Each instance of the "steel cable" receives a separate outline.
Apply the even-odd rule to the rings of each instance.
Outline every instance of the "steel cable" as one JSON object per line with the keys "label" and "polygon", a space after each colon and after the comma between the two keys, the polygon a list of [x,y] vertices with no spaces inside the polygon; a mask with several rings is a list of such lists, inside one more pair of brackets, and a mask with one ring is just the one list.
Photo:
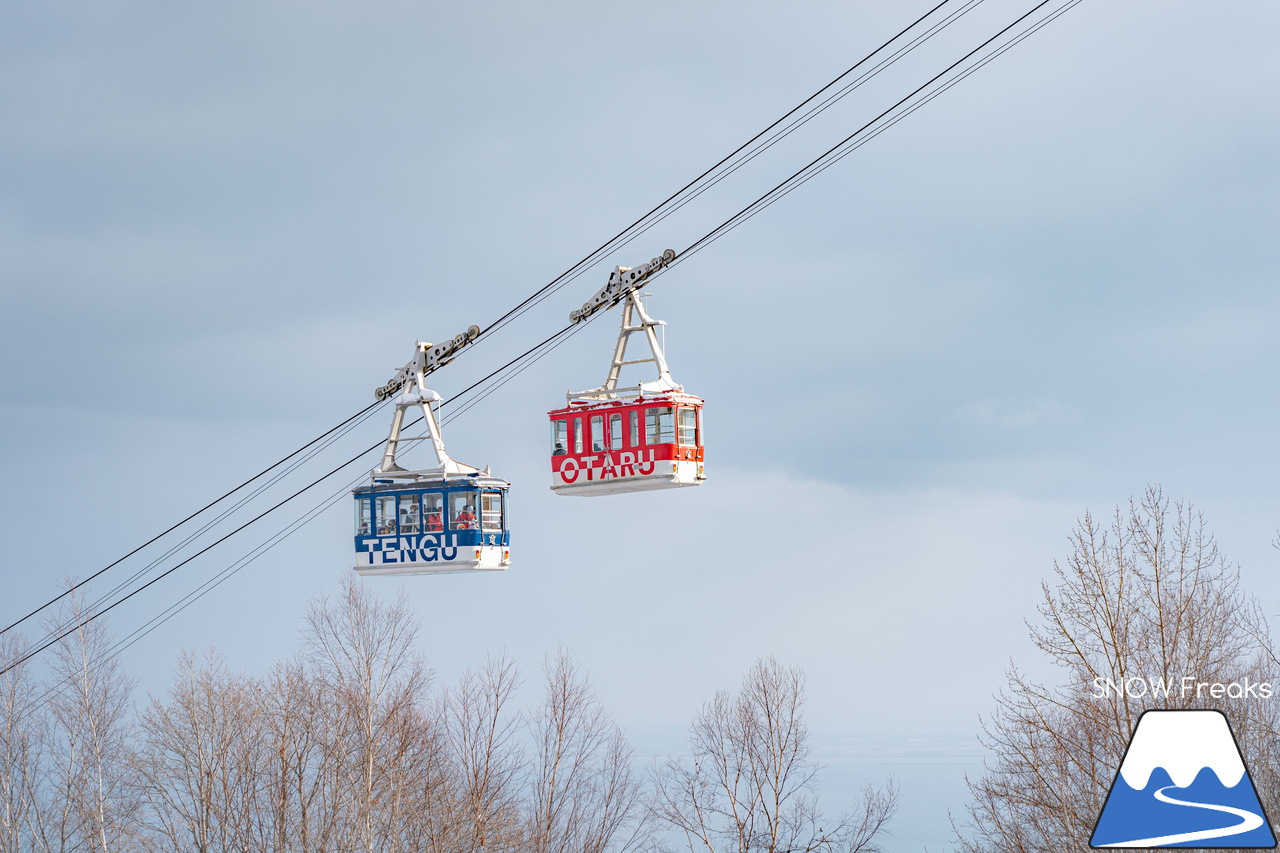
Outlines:
{"label": "steel cable", "polygon": [[[1001,46],[935,90],[912,102],[923,92],[1051,2],[1044,1],[939,73],[886,110],[778,184],[690,245],[676,259],[671,265],[687,259],[809,180],[924,105],[1073,7],[1082,0],[1072,0],[1007,43]],[[627,241],[643,233],[693,198],[684,199],[672,210],[662,211],[673,201],[794,114],[849,74],[946,4],[945,0],[915,22],[791,111],[689,183],[584,259],[499,318],[485,331],[494,331],[549,295],[577,275],[601,253],[614,247],[614,242],[625,236],[660,212],[660,217],[627,237]],[[76,627],[58,633],[56,637],[49,639],[0,670],[0,676],[8,672],[95,619],[121,604],[229,538],[250,526],[371,452],[384,442],[380,441],[373,445],[251,519],[184,560],[85,619],[77,620]],[[362,410],[222,496],[193,513],[111,564],[71,587],[56,597],[0,631],[4,634],[140,551],[281,465],[349,424],[352,426],[325,444],[322,449],[355,426],[352,422],[371,413],[381,403],[375,403]],[[453,396],[456,401],[498,377],[490,386],[481,391],[460,410],[452,412],[446,422],[453,421],[542,358],[587,324],[583,323],[567,326]],[[303,520],[294,522],[281,533],[275,535],[210,580],[131,634],[122,650],[185,608],[293,532],[332,504],[345,493],[345,489],[322,502],[320,506],[303,516]],[[739,168],[752,157],[771,146],[794,130],[798,123],[808,118],[802,117],[786,127],[779,136],[750,151],[747,157],[735,164],[723,174],[717,176],[707,186],[699,188],[692,197],[699,195]],[[899,54],[910,49],[970,9],[980,0],[970,0],[970,3],[941,23],[935,24],[932,30],[907,47],[900,49]],[[176,549],[184,546],[244,503],[242,501],[170,551],[161,560],[172,554]],[[98,600],[99,604],[154,566],[157,561]],[[318,448],[269,482],[277,482],[283,475],[297,468],[302,462],[313,458]],[[809,116],[826,107],[821,104],[805,116]],[[830,97],[828,102],[843,96],[842,92]],[[856,88],[860,81],[854,81],[847,89]],[[264,487],[260,487],[249,498],[261,493]],[[884,63],[896,61],[896,55]],[[877,73],[875,68],[867,74]]]}

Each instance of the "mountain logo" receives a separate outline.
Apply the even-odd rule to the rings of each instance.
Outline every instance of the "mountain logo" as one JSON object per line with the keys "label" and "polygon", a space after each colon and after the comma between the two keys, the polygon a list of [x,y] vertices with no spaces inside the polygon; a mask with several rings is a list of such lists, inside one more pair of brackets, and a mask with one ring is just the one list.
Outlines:
{"label": "mountain logo", "polygon": [[1148,710],[1140,718],[1089,842],[1092,848],[1276,848],[1276,841],[1226,716],[1217,710]]}

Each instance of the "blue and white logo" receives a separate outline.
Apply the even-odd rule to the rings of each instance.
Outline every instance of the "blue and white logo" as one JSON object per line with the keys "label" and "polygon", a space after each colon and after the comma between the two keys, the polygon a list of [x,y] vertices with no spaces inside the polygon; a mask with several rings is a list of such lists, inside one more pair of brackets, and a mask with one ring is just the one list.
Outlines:
{"label": "blue and white logo", "polygon": [[1276,841],[1225,715],[1215,710],[1150,710],[1142,715],[1095,827],[1089,846],[1096,848],[1275,848]]}

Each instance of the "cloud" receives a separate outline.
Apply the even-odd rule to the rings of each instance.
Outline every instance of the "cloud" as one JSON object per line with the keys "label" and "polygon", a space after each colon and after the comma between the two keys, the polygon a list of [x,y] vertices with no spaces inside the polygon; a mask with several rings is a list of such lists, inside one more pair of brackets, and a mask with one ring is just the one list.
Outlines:
{"label": "cloud", "polygon": [[1020,401],[984,399],[966,403],[945,418],[945,422],[1014,429],[1026,429],[1043,426],[1069,425],[1079,422],[1078,410],[1051,399],[1039,401]]}

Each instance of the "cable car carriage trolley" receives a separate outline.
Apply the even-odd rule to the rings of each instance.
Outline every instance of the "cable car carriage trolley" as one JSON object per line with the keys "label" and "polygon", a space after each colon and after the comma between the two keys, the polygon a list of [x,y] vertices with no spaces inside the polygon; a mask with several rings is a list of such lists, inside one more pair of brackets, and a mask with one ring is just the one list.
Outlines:
{"label": "cable car carriage trolley", "polygon": [[[362,575],[414,575],[505,570],[510,564],[510,539],[507,514],[507,496],[510,483],[477,468],[453,460],[446,451],[433,405],[443,398],[425,385],[425,373],[449,361],[457,351],[479,336],[476,325],[442,345],[419,342],[415,355],[389,382],[374,392],[380,401],[396,394],[394,419],[381,463],[371,474],[371,484],[355,488],[355,571]],[[430,467],[408,470],[396,463],[401,442],[422,441],[433,456]],[[421,408],[427,434],[417,437],[401,436],[406,412],[415,406]]]}
{"label": "cable car carriage trolley", "polygon": [[[663,255],[635,268],[617,267],[604,288],[569,317],[575,324],[620,302],[623,306],[620,332],[606,383],[598,389],[567,393],[567,407],[550,411],[552,490],[561,495],[593,496],[700,485],[705,479],[702,416],[703,400],[687,393],[672,378],[654,327],[665,324],[648,316],[638,292],[650,276],[673,261],[676,253],[668,248]],[[653,363],[659,378],[630,387],[617,387],[623,365]],[[629,336],[642,333],[650,349],[651,357],[626,360]]]}

